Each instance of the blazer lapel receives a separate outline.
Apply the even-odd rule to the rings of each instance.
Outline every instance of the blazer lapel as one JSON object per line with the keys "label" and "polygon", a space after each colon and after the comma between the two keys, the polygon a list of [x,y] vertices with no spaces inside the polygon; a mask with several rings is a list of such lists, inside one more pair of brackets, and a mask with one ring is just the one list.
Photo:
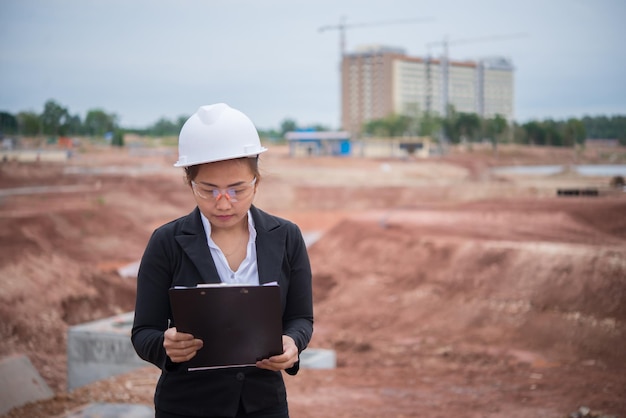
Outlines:
{"label": "blazer lapel", "polygon": [[220,279],[208,246],[206,239],[206,234],[201,219],[199,209],[196,207],[186,218],[182,226],[180,234],[175,237],[177,241],[200,273],[201,278],[204,283],[219,283]]}
{"label": "blazer lapel", "polygon": [[[280,224],[267,214],[252,206],[251,211],[254,221],[257,234],[256,242],[258,271],[260,284],[279,281],[281,277],[281,270],[286,242],[286,228],[278,228]],[[200,273],[203,283],[219,283],[220,279],[212,257],[206,241],[206,235],[197,206],[186,218],[179,234],[175,238]]]}
{"label": "blazer lapel", "polygon": [[278,228],[279,224],[277,221],[255,207],[251,206],[251,211],[254,221],[257,234],[256,242],[258,271],[260,284],[280,281],[280,277],[285,245],[286,245],[286,228]]}

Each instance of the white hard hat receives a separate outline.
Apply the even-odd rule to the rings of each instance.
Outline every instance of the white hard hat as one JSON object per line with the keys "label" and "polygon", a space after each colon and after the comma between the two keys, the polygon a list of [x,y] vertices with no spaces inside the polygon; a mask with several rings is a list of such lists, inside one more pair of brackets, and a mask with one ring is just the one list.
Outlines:
{"label": "white hard hat", "polygon": [[178,148],[179,152],[179,157],[174,167],[185,167],[200,164],[244,157],[253,157],[268,150],[261,146],[259,135],[253,123],[246,115],[224,103],[219,103],[211,105],[201,106],[185,123],[180,131]]}

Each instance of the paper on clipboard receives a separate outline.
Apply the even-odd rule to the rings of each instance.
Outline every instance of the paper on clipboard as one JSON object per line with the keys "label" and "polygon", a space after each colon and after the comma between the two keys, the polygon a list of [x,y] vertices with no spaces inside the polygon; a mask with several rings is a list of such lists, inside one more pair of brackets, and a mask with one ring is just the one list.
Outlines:
{"label": "paper on clipboard", "polygon": [[230,367],[253,366],[258,360],[282,353],[282,330],[280,289],[276,283],[261,286],[220,284],[212,285],[202,285],[195,287],[176,287],[169,289],[169,294],[174,322],[178,331],[188,333],[203,340],[204,345],[187,364],[188,370],[200,370]]}

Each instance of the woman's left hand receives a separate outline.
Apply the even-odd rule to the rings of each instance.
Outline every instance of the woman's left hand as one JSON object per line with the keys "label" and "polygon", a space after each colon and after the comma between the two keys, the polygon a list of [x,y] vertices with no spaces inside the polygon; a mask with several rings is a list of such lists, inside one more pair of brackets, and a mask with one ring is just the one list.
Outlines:
{"label": "woman's left hand", "polygon": [[263,369],[278,371],[291,368],[298,360],[298,349],[293,339],[290,336],[282,335],[283,353],[257,362],[256,366]]}

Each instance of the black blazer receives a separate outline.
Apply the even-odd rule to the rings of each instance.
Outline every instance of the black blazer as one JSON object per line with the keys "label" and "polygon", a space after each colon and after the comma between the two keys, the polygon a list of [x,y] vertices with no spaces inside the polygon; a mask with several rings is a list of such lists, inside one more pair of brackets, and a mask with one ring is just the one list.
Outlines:
{"label": "black blazer", "polygon": [[[141,358],[159,367],[162,372],[155,391],[155,405],[157,409],[180,415],[234,416],[241,401],[247,412],[263,409],[286,401],[286,391],[281,373],[250,367],[233,368],[187,372],[184,365],[171,362],[163,347],[163,334],[172,319],[168,290],[171,286],[191,286],[201,283],[219,283],[220,279],[207,244],[199,210],[197,206],[191,213],[156,229],[150,238],[141,261],[137,281],[137,294],[131,340],[136,351]],[[309,344],[313,330],[313,313],[310,263],[301,231],[294,223],[271,215],[252,206],[251,211],[257,233],[256,244],[259,279],[261,283],[277,281],[281,289],[283,333],[293,338],[300,353]],[[286,372],[295,375],[300,367],[298,363]]]}

